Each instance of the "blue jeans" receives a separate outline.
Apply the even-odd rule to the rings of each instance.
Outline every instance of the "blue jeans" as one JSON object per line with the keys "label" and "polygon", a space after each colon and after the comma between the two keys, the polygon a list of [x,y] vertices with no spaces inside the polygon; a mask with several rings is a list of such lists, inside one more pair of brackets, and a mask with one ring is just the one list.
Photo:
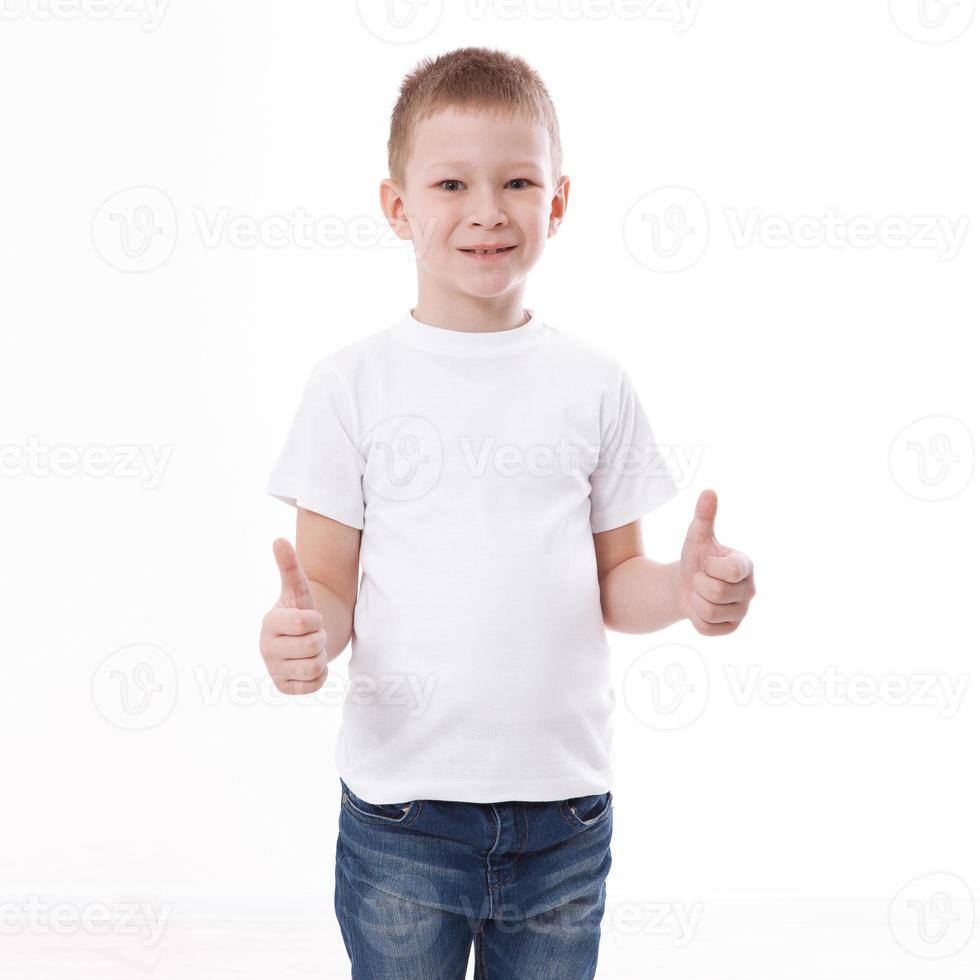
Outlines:
{"label": "blue jeans", "polygon": [[611,866],[612,792],[551,802],[466,803],[424,799],[398,804],[370,804],[355,796],[341,778],[342,795],[336,856],[335,910],[352,967],[352,980],[464,980],[471,944],[475,944],[475,980],[591,980],[595,975],[605,897],[605,880]]}

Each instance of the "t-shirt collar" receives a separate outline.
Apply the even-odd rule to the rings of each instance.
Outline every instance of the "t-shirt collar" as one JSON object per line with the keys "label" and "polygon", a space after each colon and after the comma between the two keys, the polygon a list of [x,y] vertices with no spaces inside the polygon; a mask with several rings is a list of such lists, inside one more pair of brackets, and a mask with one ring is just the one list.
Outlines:
{"label": "t-shirt collar", "polygon": [[414,317],[411,309],[407,309],[391,328],[393,335],[400,340],[412,346],[429,351],[464,356],[490,356],[509,353],[535,342],[542,337],[544,324],[533,310],[528,310],[531,318],[521,326],[506,329],[489,331],[466,331],[437,326],[419,321]]}

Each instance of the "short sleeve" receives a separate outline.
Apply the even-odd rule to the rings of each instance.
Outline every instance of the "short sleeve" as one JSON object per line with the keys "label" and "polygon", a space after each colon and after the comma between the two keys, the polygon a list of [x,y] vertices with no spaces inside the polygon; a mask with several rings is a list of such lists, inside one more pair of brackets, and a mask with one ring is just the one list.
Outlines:
{"label": "short sleeve", "polygon": [[627,372],[623,370],[620,376],[618,406],[614,420],[606,425],[596,468],[590,476],[591,490],[591,530],[596,533],[628,524],[675,496],[679,489],[662,453],[656,442],[648,419]]}
{"label": "short sleeve", "polygon": [[303,507],[356,528],[364,527],[364,503],[362,485],[364,462],[356,441],[354,401],[344,380],[325,358],[315,366],[308,379],[282,448],[267,483],[266,492],[293,506]]}

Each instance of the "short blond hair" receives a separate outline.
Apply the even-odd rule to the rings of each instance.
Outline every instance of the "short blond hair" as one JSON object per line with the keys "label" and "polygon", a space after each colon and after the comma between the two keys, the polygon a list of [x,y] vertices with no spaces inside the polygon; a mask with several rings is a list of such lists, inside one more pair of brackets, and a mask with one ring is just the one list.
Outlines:
{"label": "short blond hair", "polygon": [[562,157],[557,115],[551,98],[539,74],[521,58],[503,51],[482,47],[464,47],[447,52],[435,58],[424,57],[403,80],[398,99],[392,112],[388,145],[389,177],[403,186],[415,128],[419,122],[448,108],[475,109],[514,116],[544,125],[549,133],[553,185],[557,185],[561,173]]}

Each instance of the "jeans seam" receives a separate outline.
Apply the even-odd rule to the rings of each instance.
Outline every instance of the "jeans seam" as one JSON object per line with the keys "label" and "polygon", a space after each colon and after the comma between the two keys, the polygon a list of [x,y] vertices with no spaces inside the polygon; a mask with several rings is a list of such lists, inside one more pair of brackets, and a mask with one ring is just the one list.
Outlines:
{"label": "jeans seam", "polygon": [[350,924],[349,889],[345,877],[345,873],[343,869],[343,852],[338,857],[338,868],[342,890],[340,898],[340,905],[343,911],[344,921],[344,928],[351,941],[351,945],[349,950],[352,968],[354,967],[354,954],[357,949],[357,944]]}
{"label": "jeans seam", "polygon": [[505,880],[491,887],[499,890],[510,883],[516,878],[520,862],[520,858],[529,838],[529,833],[526,804],[521,803],[521,809],[524,819],[524,834],[515,856],[513,863],[513,869],[511,875]]}
{"label": "jeans seam", "polygon": [[481,924],[478,932],[475,938],[475,975],[474,980],[487,980],[488,975],[486,966],[485,953],[484,928],[487,920],[484,920]]}

